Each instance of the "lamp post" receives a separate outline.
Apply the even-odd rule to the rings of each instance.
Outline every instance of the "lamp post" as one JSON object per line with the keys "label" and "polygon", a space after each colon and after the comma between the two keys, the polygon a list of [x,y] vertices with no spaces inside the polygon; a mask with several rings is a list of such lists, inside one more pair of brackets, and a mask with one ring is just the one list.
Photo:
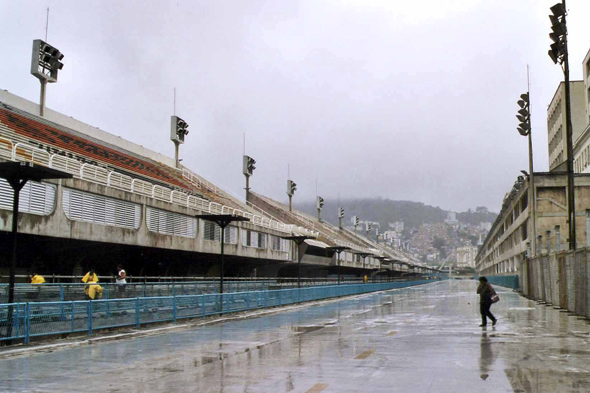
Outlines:
{"label": "lamp post", "polygon": [[337,255],[338,276],[338,285],[340,285],[341,279],[341,271],[340,254],[342,251],[351,249],[349,248],[351,247],[341,246],[336,246],[332,247],[327,247],[326,250],[333,251],[335,251]]}
{"label": "lamp post", "polygon": [[315,239],[315,237],[300,235],[302,236],[286,236],[280,238],[287,240],[291,240],[297,245],[298,249],[298,278],[297,283],[299,289],[301,286],[300,280],[301,278],[301,261],[304,254],[308,246],[305,240],[311,239]]}
{"label": "lamp post", "polygon": [[46,87],[47,83],[56,83],[58,78],[58,71],[63,69],[63,65],[62,61],[64,56],[58,49],[39,39],[33,41],[31,68],[31,74],[38,78],[41,84],[40,101],[40,116],[43,118],[44,114],[46,95]]}
{"label": "lamp post", "polygon": [[[8,303],[14,303],[15,281],[15,277],[17,254],[18,212],[19,200],[21,190],[29,180],[35,181],[39,182],[44,179],[53,179],[72,178],[72,174],[49,168],[35,165],[29,162],[5,162],[0,164],[0,178],[4,179],[9,183],[13,190],[12,235],[12,251],[9,275],[9,294]],[[8,320],[7,337],[12,336],[12,323],[13,325],[12,315],[13,309],[9,306],[8,313]]]}
{"label": "lamp post", "polygon": [[566,9],[566,5],[565,0],[556,4],[550,8],[552,13],[549,17],[552,24],[552,31],[549,35],[553,43],[548,53],[550,57],[555,64],[560,63],[564,76],[565,92],[566,110],[566,132],[567,166],[567,173],[568,179],[567,183],[568,205],[569,243],[569,249],[576,250],[575,206],[574,189],[573,158],[573,130],[571,116],[570,83],[569,80],[569,60],[567,40]]}
{"label": "lamp post", "polygon": [[[520,135],[527,137],[528,135],[529,155],[529,172],[528,176],[529,184],[528,201],[531,224],[533,243],[535,242],[536,233],[535,190],[534,178],[533,159],[532,134],[531,118],[530,91],[527,91],[527,93],[521,94],[520,98],[517,102],[520,108],[516,116],[520,123],[517,129]],[[527,68],[527,83],[529,86],[529,80],[528,65]]]}
{"label": "lamp post", "polygon": [[208,221],[213,222],[218,225],[221,229],[221,257],[220,266],[220,287],[219,291],[220,295],[223,294],[224,270],[224,240],[225,228],[232,222],[242,222],[251,221],[248,218],[239,216],[231,215],[197,215],[194,217]]}

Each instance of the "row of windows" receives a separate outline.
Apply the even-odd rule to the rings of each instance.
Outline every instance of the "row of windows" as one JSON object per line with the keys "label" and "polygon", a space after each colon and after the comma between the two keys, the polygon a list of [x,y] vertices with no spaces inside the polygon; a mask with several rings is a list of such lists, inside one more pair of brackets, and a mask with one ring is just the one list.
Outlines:
{"label": "row of windows", "polygon": [[577,173],[582,173],[590,164],[590,145],[587,145],[585,148],[578,157],[574,161],[574,172]]}
{"label": "row of windows", "polygon": [[[81,191],[75,189],[63,188],[63,211],[67,218],[71,220],[138,230],[141,223],[142,205],[135,203]],[[148,231],[161,234],[191,238],[195,238],[198,231],[198,223],[196,217],[155,208],[147,206],[146,211],[146,222]],[[48,216],[54,212],[57,189],[55,185],[28,181],[19,194],[19,212]],[[267,234],[249,230],[242,229],[242,245],[264,249],[268,248]],[[13,191],[10,185],[4,180],[0,178],[0,209],[7,210],[12,210],[13,198]],[[204,240],[220,241],[222,229],[213,222],[205,221],[203,235]],[[276,251],[289,252],[289,241],[276,236],[271,235],[270,249]],[[225,231],[224,243],[233,244],[238,244],[238,227],[228,226]]]}

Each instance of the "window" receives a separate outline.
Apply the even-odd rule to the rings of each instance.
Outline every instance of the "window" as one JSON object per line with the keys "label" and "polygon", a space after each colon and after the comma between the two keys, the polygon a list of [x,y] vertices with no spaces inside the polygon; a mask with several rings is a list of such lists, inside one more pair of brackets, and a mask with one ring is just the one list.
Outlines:
{"label": "window", "polygon": [[197,228],[197,221],[194,217],[173,212],[154,208],[148,206],[146,210],[146,218],[148,229],[149,231],[163,234],[177,236],[193,238],[196,236]]}
{"label": "window", "polygon": [[219,242],[221,238],[221,228],[215,223],[211,221],[204,221],[204,225],[203,236],[204,240],[214,241],[218,241]]}
{"label": "window", "polygon": [[267,248],[267,235],[259,232],[248,230],[242,230],[242,244],[248,247],[263,248]]}
{"label": "window", "polygon": [[274,235],[271,235],[270,238],[271,238],[270,247],[272,250],[284,252],[288,252],[289,250],[289,240],[286,240]]}
{"label": "window", "polygon": [[[106,197],[104,196],[67,188],[63,190],[63,209],[65,214],[68,219],[76,221],[81,221],[98,224],[135,229],[139,229],[141,218],[141,205],[127,201]],[[151,231],[149,220],[148,227]]]}
{"label": "window", "polygon": [[[56,190],[56,186],[52,184],[28,181],[21,190],[19,196],[19,212],[46,216],[52,214],[55,208]],[[14,194],[12,188],[6,180],[0,178],[0,209],[12,211],[13,205],[13,198]]]}

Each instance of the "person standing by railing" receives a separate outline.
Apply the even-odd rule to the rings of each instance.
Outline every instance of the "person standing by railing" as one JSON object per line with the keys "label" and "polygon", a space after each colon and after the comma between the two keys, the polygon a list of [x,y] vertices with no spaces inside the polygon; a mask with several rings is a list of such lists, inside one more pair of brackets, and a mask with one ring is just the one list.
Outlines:
{"label": "person standing by railing", "polygon": [[116,282],[117,284],[119,297],[122,298],[124,297],[125,288],[126,280],[126,272],[121,264],[117,264],[117,275]]}
{"label": "person standing by railing", "polygon": [[102,298],[103,288],[97,284],[99,281],[94,269],[92,269],[82,278],[82,282],[87,284],[84,289],[86,294],[90,300],[94,300],[98,295],[98,298]]}
{"label": "person standing by railing", "polygon": [[33,273],[31,277],[31,284],[42,284],[46,282],[45,278],[43,276],[36,273]]}

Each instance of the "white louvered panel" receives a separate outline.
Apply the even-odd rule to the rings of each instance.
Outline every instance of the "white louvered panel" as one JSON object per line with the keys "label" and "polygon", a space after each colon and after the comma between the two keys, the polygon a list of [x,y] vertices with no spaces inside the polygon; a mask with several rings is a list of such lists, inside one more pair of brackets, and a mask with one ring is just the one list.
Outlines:
{"label": "white louvered panel", "polygon": [[281,239],[281,251],[288,252],[289,252],[290,241],[285,239]]}
{"label": "white louvered panel", "polygon": [[188,195],[185,193],[175,190],[173,191],[172,192],[171,197],[172,203],[176,203],[185,206],[187,206],[187,201]]}
{"label": "white louvered panel", "polygon": [[[28,181],[21,190],[19,196],[19,212],[46,216],[52,214],[55,208],[56,186],[51,184]],[[0,209],[12,211],[14,194],[11,185],[5,180],[0,178]]]}
{"label": "white louvered panel", "polygon": [[277,236],[271,235],[271,237],[270,246],[271,250],[275,250],[279,251],[281,247],[281,239]]}
{"label": "white louvered panel", "polygon": [[250,231],[249,230],[250,238],[250,246],[253,247],[258,247],[258,232]]}
{"label": "white louvered panel", "polygon": [[209,209],[210,213],[215,214],[221,214],[222,209],[222,205],[218,204],[220,203],[211,202],[209,205]]}
{"label": "white louvered panel", "polygon": [[213,222],[209,221],[204,221],[204,227],[203,236],[205,240],[218,241],[220,241],[221,235],[221,230],[219,226]]}
{"label": "white louvered panel", "polygon": [[233,226],[227,226],[225,230],[224,241],[225,243],[230,244],[237,244],[238,240],[238,228]]}
{"label": "white louvered panel", "polygon": [[258,248],[267,248],[267,235],[262,233],[258,233]]}
{"label": "white louvered panel", "polygon": [[64,212],[70,220],[88,222],[98,224],[114,226],[135,229],[139,228],[141,217],[141,205],[135,204],[127,201],[106,197],[77,190],[69,189],[64,189],[63,196],[63,204]]}
{"label": "white louvered panel", "polygon": [[241,242],[243,246],[248,246],[249,232],[248,230],[244,230],[244,228],[241,232]]}
{"label": "white louvered panel", "polygon": [[196,218],[168,211],[147,207],[146,217],[148,228],[151,232],[154,232],[169,235],[194,238],[196,235]]}

